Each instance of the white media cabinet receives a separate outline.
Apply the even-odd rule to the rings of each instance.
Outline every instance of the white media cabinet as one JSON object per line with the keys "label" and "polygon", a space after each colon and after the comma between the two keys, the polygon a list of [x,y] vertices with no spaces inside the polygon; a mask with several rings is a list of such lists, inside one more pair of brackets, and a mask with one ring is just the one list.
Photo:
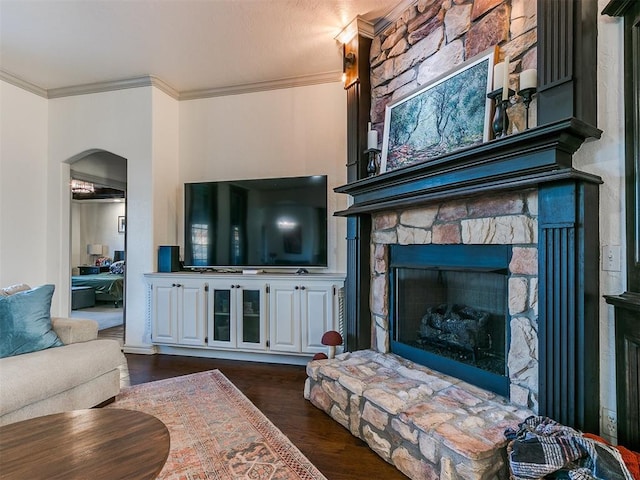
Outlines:
{"label": "white media cabinet", "polygon": [[321,337],[327,330],[342,330],[340,307],[345,277],[340,274],[291,274],[269,273],[249,274],[205,272],[177,272],[173,273],[152,273],[144,275],[150,287],[151,339],[161,353],[292,363],[305,363],[314,353],[327,352],[327,347],[321,344]]}

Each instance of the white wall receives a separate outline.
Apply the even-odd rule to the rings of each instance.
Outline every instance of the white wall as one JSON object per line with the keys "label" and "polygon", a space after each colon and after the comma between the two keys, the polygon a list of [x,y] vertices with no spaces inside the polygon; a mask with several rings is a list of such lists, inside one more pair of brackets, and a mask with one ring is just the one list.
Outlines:
{"label": "white wall", "polygon": [[[152,174],[154,232],[154,251],[157,252],[158,245],[178,245],[178,197],[179,185],[178,181],[179,147],[179,103],[159,90],[153,89],[152,131],[152,147],[154,166]],[[153,271],[157,271],[157,255],[153,254],[154,267]]]}
{"label": "white wall", "polygon": [[47,213],[48,188],[47,153],[48,144],[47,123],[48,100],[0,80],[0,287],[24,282],[34,286],[46,283],[56,283],[56,276],[46,269],[47,247],[52,235],[48,230]]}
{"label": "white wall", "polygon": [[[127,159],[127,241],[126,314],[127,323],[126,340],[127,348],[132,351],[139,349],[146,351],[149,347],[146,297],[147,289],[143,274],[154,270],[154,229],[152,183],[154,163],[152,144],[152,87],[140,88],[54,99],[49,101],[49,131],[48,174],[52,191],[48,197],[50,225],[52,239],[47,252],[47,262],[60,272],[57,282],[61,291],[69,291],[70,260],[69,215],[70,195],[68,186],[69,176],[69,160],[87,151],[97,149],[108,151]],[[69,313],[69,297],[52,312],[63,314]]]}
{"label": "white wall", "polygon": [[333,188],[346,183],[346,98],[342,83],[337,82],[326,84],[180,102],[180,186],[180,243],[183,248],[182,213],[183,195],[182,186],[185,182],[328,174],[328,251],[330,272],[344,272],[346,268],[346,219],[332,217],[333,212],[346,208],[347,196],[335,194]]}
{"label": "white wall", "polygon": [[[575,156],[576,168],[598,175],[603,179],[604,183],[600,188],[600,246],[619,246],[621,254],[625,251],[624,200],[624,134],[623,61],[623,19],[600,15],[598,25],[598,126],[603,132],[601,140],[585,143]],[[613,307],[608,306],[601,296],[600,310],[601,406],[616,412],[614,318]],[[623,257],[621,271],[604,271],[600,262],[600,295],[619,294],[625,291],[626,281],[626,271]],[[599,12],[605,7],[609,0],[599,0]]]}

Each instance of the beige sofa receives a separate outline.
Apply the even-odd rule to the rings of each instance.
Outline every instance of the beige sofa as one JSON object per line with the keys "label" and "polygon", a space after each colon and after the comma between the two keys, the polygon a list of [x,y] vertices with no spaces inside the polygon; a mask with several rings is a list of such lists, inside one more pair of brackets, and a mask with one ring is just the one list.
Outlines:
{"label": "beige sofa", "polygon": [[67,319],[53,317],[52,327],[64,345],[43,350],[0,359],[0,426],[30,418],[59,412],[93,407],[115,397],[120,391],[120,371],[119,366],[127,363],[117,340],[97,339],[98,323],[92,320]]}

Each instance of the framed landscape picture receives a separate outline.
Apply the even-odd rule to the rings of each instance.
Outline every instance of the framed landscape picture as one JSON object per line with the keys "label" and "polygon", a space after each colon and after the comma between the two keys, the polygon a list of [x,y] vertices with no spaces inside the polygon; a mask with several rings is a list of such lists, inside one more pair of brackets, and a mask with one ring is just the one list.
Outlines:
{"label": "framed landscape picture", "polygon": [[486,96],[491,90],[493,82],[492,78],[496,52],[495,47],[455,67],[457,70],[446,73],[414,92],[386,106],[381,166],[380,171],[384,172],[427,161],[458,149],[476,145],[488,140],[490,131],[492,103]]}

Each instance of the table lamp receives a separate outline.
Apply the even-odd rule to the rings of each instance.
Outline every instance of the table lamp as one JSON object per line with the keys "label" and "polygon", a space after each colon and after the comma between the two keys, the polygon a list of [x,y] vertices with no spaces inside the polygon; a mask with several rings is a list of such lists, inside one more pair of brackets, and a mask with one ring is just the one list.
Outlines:
{"label": "table lamp", "polygon": [[91,258],[91,264],[94,265],[95,263],[95,257],[99,257],[102,256],[103,250],[103,245],[99,244],[88,244],[87,247],[87,253]]}

